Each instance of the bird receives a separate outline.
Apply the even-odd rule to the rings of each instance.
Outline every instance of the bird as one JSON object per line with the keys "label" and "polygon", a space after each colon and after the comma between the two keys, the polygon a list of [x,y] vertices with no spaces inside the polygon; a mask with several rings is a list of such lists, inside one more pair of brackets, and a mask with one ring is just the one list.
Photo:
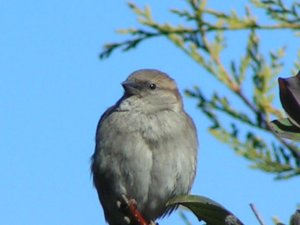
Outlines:
{"label": "bird", "polygon": [[175,209],[166,207],[167,201],[179,195],[187,195],[190,191],[196,174],[198,146],[197,130],[191,117],[185,112],[181,95],[174,80],[167,73],[154,69],[142,69],[132,72],[123,83],[124,93],[116,103],[105,111],[98,122],[95,141],[95,150],[91,158],[91,172],[94,185],[104,212],[105,219],[109,225],[123,225],[128,224],[128,216],[118,205],[123,198],[134,200],[137,209],[148,223],[169,214]]}

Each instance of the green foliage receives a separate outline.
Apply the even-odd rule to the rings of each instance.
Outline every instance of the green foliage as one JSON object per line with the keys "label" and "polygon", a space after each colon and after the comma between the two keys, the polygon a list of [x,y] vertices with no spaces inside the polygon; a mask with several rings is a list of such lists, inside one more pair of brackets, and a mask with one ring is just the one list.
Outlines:
{"label": "green foliage", "polygon": [[[130,38],[122,42],[106,44],[100,56],[101,59],[109,57],[114,50],[119,49],[126,51],[133,49],[138,45],[149,39],[159,37],[165,37],[207,71],[209,75],[214,77],[241,102],[240,106],[231,104],[232,95],[224,95],[218,92],[208,96],[204,95],[198,87],[186,91],[187,95],[197,100],[199,109],[210,119],[211,125],[209,129],[212,135],[232,148],[239,154],[252,162],[252,167],[275,174],[278,179],[293,177],[300,174],[300,150],[297,145],[278,136],[273,132],[269,123],[272,117],[282,119],[284,114],[273,106],[275,81],[283,66],[282,60],[285,54],[285,47],[280,47],[276,50],[268,53],[261,53],[259,33],[262,30],[289,30],[298,35],[300,28],[300,17],[299,13],[300,5],[296,1],[288,6],[280,0],[250,0],[251,8],[263,10],[270,17],[271,23],[265,24],[258,22],[250,7],[245,7],[245,12],[242,16],[233,11],[227,13],[208,8],[205,0],[186,0],[187,9],[171,9],[170,13],[177,15],[185,25],[173,25],[166,23],[157,23],[152,17],[150,7],[140,8],[133,3],[128,5],[137,16],[141,27],[120,30],[120,34],[127,34]],[[245,31],[249,34],[244,54],[240,57],[239,62],[231,60],[229,64],[224,62],[221,56],[227,46],[226,39],[228,32],[235,32],[241,30]],[[220,117],[225,115],[229,118],[230,126],[221,123]],[[252,93],[245,93],[243,86],[254,86]],[[294,67],[299,70],[300,52]],[[263,138],[262,133],[271,138]],[[244,125],[247,125],[247,130],[243,129]]]}

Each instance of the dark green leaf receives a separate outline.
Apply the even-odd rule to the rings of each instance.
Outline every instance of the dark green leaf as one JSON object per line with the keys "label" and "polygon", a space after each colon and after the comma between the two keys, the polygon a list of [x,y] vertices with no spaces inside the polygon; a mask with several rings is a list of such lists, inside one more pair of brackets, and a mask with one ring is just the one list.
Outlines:
{"label": "dark green leaf", "polygon": [[300,128],[296,126],[287,118],[279,120],[273,120],[270,124],[270,125],[272,129],[278,136],[289,139],[294,140],[300,141]]}
{"label": "dark green leaf", "polygon": [[294,121],[295,125],[299,126],[300,122],[300,72],[295,76],[287,78],[280,78],[278,79],[280,92],[280,100],[282,105],[284,109],[292,120]]}
{"label": "dark green leaf", "polygon": [[300,211],[298,208],[295,213],[291,216],[290,223],[290,225],[300,225]]}
{"label": "dark green leaf", "polygon": [[243,225],[243,223],[229,211],[223,207],[223,206],[216,202],[208,198],[203,196],[189,195],[186,195],[182,196],[178,196],[170,200],[167,204],[167,206],[181,205],[191,210],[200,221],[202,220],[206,222],[207,225]]}

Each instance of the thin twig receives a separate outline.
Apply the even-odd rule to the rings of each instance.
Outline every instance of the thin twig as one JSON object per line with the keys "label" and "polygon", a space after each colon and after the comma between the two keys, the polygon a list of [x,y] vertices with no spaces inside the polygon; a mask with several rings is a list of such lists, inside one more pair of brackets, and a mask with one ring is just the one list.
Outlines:
{"label": "thin twig", "polygon": [[187,217],[184,213],[184,212],[180,210],[178,213],[179,213],[179,215],[182,219],[185,225],[192,225],[188,218]]}
{"label": "thin twig", "polygon": [[265,225],[265,223],[263,221],[262,217],[261,217],[256,209],[256,208],[253,203],[250,203],[250,206],[252,210],[260,224],[261,225]]}

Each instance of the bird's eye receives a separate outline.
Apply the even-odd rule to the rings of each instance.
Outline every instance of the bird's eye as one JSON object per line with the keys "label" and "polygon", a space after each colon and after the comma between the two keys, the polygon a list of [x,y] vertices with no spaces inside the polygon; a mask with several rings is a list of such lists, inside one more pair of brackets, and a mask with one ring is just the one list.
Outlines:
{"label": "bird's eye", "polygon": [[150,83],[149,86],[150,89],[152,90],[156,89],[156,84],[152,83]]}

